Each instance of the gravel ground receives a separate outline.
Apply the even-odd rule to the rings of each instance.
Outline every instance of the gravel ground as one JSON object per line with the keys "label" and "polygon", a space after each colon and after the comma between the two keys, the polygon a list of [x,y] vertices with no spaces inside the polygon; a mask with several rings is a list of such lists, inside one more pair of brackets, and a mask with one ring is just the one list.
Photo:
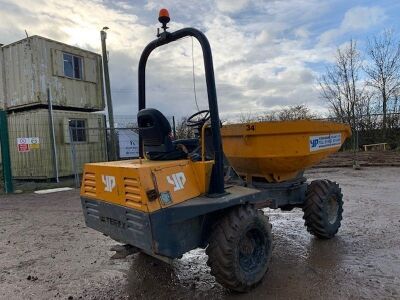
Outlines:
{"label": "gravel ground", "polygon": [[270,268],[261,285],[248,294],[231,294],[214,281],[206,264],[206,257],[203,250],[193,250],[169,266],[140,253],[121,260],[110,259],[113,253],[108,250],[115,242],[99,233],[85,227],[77,191],[58,193],[45,195],[27,194],[0,197],[0,299],[7,299],[204,299],[265,299],[400,299],[400,169],[387,167],[371,168],[356,171],[349,168],[331,169],[313,169],[307,173],[309,179],[326,178],[339,182],[343,190],[345,204],[344,221],[337,237],[328,241],[320,241],[309,235],[303,226],[302,213],[299,209],[287,212],[265,210],[273,224],[274,248]]}

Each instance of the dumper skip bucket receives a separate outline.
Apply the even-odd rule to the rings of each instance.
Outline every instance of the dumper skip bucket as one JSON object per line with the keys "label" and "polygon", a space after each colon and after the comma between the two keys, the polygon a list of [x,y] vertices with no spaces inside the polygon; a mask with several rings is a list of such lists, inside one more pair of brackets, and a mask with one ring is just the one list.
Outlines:
{"label": "dumper skip bucket", "polygon": [[299,120],[297,121],[279,121],[224,125],[222,129],[222,133],[224,152],[230,164],[238,174],[247,178],[259,177],[264,178],[269,182],[279,182],[294,179],[306,169],[318,163],[330,154],[338,151],[346,139],[351,136],[351,130],[349,126],[339,123],[323,121],[309,120]]}

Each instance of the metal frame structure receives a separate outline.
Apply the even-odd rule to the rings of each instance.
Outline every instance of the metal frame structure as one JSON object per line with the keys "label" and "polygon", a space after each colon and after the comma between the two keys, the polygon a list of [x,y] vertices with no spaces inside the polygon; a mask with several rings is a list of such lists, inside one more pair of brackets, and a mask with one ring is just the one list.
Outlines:
{"label": "metal frame structure", "polygon": [[[148,44],[143,51],[139,61],[138,74],[138,105],[139,111],[146,108],[146,90],[145,75],[147,60],[153,50],[159,47],[188,36],[192,36],[198,40],[202,48],[205,71],[208,99],[211,121],[212,138],[214,149],[214,159],[215,163],[213,167],[210,186],[209,190],[209,194],[217,197],[225,194],[224,186],[223,163],[223,152],[220,128],[220,123],[215,82],[213,62],[211,48],[208,40],[202,32],[194,28],[184,28],[171,33],[166,31],[159,34],[159,37]],[[139,152],[140,157],[143,157],[143,149],[141,139],[139,135],[139,141],[140,145]]]}

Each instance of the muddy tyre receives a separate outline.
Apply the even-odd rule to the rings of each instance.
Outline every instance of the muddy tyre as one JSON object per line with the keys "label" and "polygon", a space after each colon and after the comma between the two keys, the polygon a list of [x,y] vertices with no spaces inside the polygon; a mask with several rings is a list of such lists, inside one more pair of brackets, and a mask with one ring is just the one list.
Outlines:
{"label": "muddy tyre", "polygon": [[239,292],[245,292],[251,289],[261,282],[268,268],[272,250],[272,241],[271,226],[267,218],[261,210],[257,210],[252,206],[248,205],[235,208],[227,212],[213,227],[206,252],[208,256],[207,264],[211,269],[211,273],[221,285],[231,290]]}
{"label": "muddy tyre", "polygon": [[341,225],[343,209],[343,196],[338,183],[327,180],[314,180],[307,188],[305,204],[303,207],[305,225],[308,231],[315,236],[321,239],[329,239],[334,237]]}

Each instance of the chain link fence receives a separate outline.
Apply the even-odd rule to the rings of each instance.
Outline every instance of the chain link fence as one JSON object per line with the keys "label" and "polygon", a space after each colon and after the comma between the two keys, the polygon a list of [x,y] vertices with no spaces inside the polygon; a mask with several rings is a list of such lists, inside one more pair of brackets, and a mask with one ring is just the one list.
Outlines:
{"label": "chain link fence", "polygon": [[[53,186],[73,185],[79,188],[84,164],[89,163],[131,159],[138,157],[139,150],[138,131],[135,122],[117,123],[118,127],[112,130],[107,126],[104,114],[79,112],[55,111],[51,122],[48,110],[42,109],[33,111],[17,113],[8,115],[9,138],[12,174],[17,187],[19,183],[36,182],[53,182]],[[388,115],[389,125],[383,133],[380,123],[381,116],[377,115],[366,122],[365,118],[356,121],[356,126],[353,130],[353,136],[344,145],[342,150],[347,151],[359,152],[367,150],[392,150],[400,155],[400,115]],[[0,189],[2,189],[2,172],[0,172]],[[130,120],[137,120],[134,116]]]}
{"label": "chain link fence", "polygon": [[[64,186],[73,184],[78,188],[84,164],[89,163],[133,158],[138,156],[138,134],[136,128],[125,128],[119,127],[111,131],[107,126],[104,114],[94,113],[62,111],[54,110],[51,117],[47,109],[39,109],[29,111],[13,113],[8,115],[8,128],[11,164],[12,176],[16,189],[27,190],[40,188]],[[0,189],[2,189],[3,180],[1,180]],[[3,174],[0,171],[0,180]],[[110,153],[115,153],[114,158]]]}
{"label": "chain link fence", "polygon": [[[342,148],[344,150],[362,151],[371,150],[391,150],[400,151],[400,113],[389,113],[386,117],[386,128],[383,128],[382,124],[383,114],[373,114],[366,116],[360,116],[356,117],[352,125],[352,137],[346,141]],[[327,120],[345,123],[346,120],[332,119],[327,119]]]}

